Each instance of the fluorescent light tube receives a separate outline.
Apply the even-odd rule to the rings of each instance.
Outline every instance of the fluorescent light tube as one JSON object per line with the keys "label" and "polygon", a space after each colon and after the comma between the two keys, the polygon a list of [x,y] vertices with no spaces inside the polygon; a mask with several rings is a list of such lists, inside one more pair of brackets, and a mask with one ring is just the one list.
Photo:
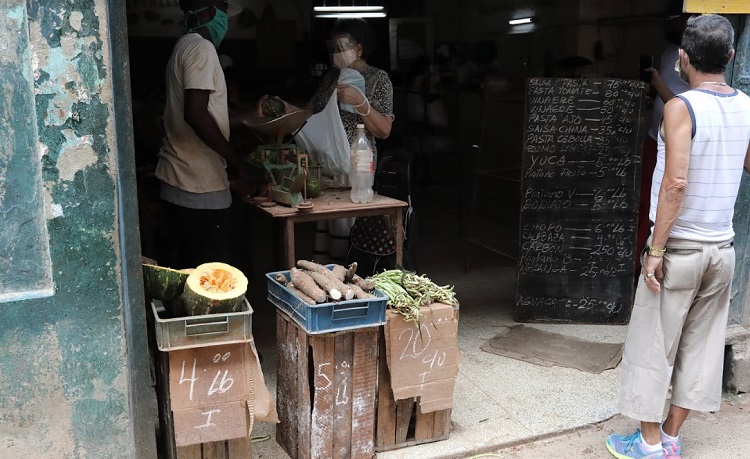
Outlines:
{"label": "fluorescent light tube", "polygon": [[386,12],[355,12],[353,13],[316,13],[315,16],[317,18],[382,18],[386,17]]}
{"label": "fluorescent light tube", "polygon": [[532,22],[532,18],[530,17],[526,17],[528,18],[524,18],[509,20],[509,25],[514,25],[527,24]]}
{"label": "fluorescent light tube", "polygon": [[385,6],[315,6],[313,11],[320,12],[356,12],[379,11],[383,11]]}

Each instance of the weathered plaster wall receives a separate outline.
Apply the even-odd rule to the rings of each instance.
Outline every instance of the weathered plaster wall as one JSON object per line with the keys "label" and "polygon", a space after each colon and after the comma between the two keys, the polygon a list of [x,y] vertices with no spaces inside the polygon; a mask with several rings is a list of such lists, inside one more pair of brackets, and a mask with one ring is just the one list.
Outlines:
{"label": "weathered plaster wall", "polygon": [[[750,323],[750,297],[748,290],[750,271],[750,178],[746,173],[743,178],[735,209],[734,227],[735,231],[736,266],[733,284],[732,301],[730,309],[730,324],[735,324],[747,327]],[[737,53],[730,69],[732,85],[750,96],[750,14],[745,16],[732,18],[734,27],[738,37],[736,48]],[[743,384],[750,387],[750,379]],[[745,362],[746,367],[750,366],[749,362]],[[745,352],[745,356],[749,355]]]}
{"label": "weathered plaster wall", "polygon": [[[32,78],[36,113],[27,119],[0,119],[4,126],[20,131],[37,128],[37,150],[41,159],[54,295],[46,298],[0,303],[0,407],[0,457],[110,458],[135,456],[129,431],[127,366],[123,312],[120,285],[115,169],[115,142],[106,3],[102,0],[0,0],[0,5],[26,8],[29,26],[18,33],[27,33],[31,64],[27,71]],[[0,46],[1,55],[18,58],[18,51]],[[28,174],[11,166],[6,174]]]}

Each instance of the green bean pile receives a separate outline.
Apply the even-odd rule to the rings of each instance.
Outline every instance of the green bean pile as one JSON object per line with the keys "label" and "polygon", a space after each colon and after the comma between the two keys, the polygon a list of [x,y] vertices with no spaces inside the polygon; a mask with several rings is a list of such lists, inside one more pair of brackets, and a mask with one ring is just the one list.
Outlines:
{"label": "green bean pile", "polygon": [[438,286],[425,276],[421,276],[411,272],[400,270],[389,270],[372,276],[376,287],[390,297],[387,306],[403,316],[409,321],[418,323],[419,315],[419,308],[434,303],[441,303],[451,305],[456,303],[455,293],[452,286]]}

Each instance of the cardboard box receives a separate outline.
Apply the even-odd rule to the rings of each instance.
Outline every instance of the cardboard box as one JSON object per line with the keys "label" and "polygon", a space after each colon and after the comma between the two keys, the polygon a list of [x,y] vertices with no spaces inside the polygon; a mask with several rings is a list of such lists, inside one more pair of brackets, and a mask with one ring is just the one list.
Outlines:
{"label": "cardboard box", "polygon": [[213,405],[209,407],[186,408],[173,411],[176,446],[180,447],[189,445],[202,444],[238,438],[247,437],[252,426],[253,420],[252,414],[249,410],[246,401]]}
{"label": "cardboard box", "polygon": [[395,400],[420,397],[420,412],[428,413],[452,408],[453,394],[461,354],[457,342],[458,323],[453,306],[437,303],[420,309],[419,326],[412,322],[408,322],[401,315],[390,310],[387,311],[387,322],[385,327],[386,355]]}
{"label": "cardboard box", "polygon": [[178,350],[169,352],[169,392],[174,423],[175,444],[179,447],[249,436],[256,417],[261,421],[278,422],[274,406],[263,379],[253,342],[243,343]]}

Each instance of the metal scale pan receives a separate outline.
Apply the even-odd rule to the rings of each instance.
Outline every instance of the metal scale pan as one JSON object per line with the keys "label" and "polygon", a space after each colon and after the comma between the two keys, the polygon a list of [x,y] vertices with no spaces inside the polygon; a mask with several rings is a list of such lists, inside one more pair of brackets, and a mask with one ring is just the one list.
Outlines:
{"label": "metal scale pan", "polygon": [[279,136],[294,135],[306,122],[313,114],[311,110],[299,110],[294,112],[288,113],[276,118],[264,117],[248,117],[243,120],[243,123],[256,133],[265,137],[275,139]]}

